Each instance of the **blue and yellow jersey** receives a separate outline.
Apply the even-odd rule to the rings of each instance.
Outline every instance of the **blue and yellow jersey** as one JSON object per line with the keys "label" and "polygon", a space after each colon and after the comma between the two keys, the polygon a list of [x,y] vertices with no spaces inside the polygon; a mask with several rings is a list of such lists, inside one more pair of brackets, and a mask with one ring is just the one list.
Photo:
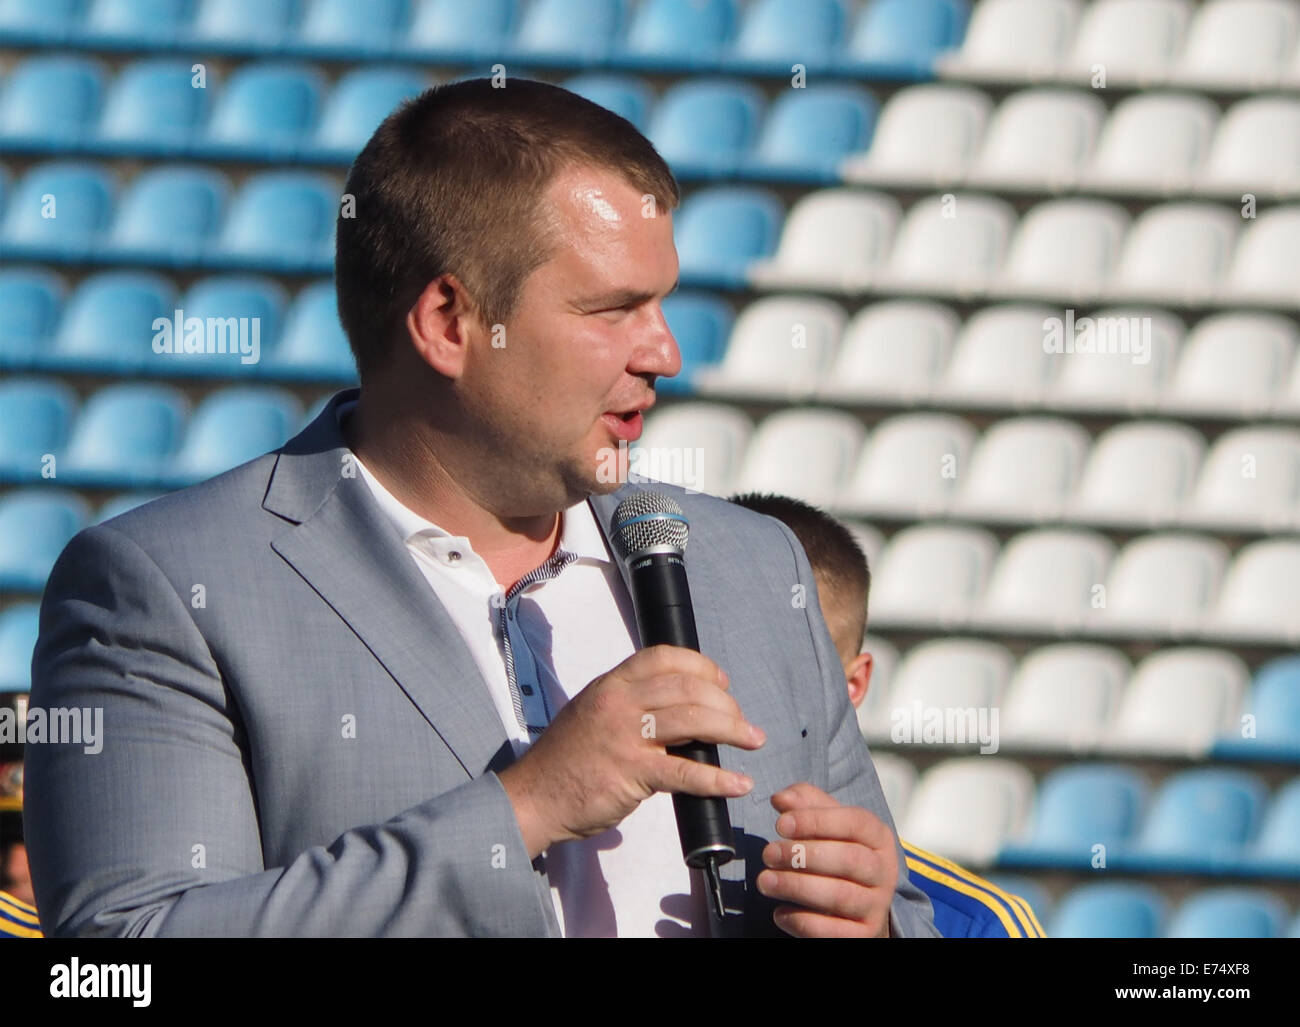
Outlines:
{"label": "blue and yellow jersey", "polygon": [[1025,899],[1006,892],[955,863],[902,841],[911,881],[931,898],[936,926],[944,938],[960,937],[1041,938],[1046,935]]}
{"label": "blue and yellow jersey", "polygon": [[42,938],[39,922],[35,908],[17,899],[6,892],[0,890],[0,938]]}

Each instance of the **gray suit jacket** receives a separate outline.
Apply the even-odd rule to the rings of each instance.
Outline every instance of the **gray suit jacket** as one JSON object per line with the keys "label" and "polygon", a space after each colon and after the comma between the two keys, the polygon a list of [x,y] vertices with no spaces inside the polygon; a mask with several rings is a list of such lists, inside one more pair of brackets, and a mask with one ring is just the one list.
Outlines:
{"label": "gray suit jacket", "polygon": [[[360,476],[342,474],[347,450],[335,421],[335,405],[357,394],[347,389],[283,449],[82,532],[67,545],[46,585],[33,664],[33,706],[103,708],[102,752],[90,755],[74,743],[27,747],[27,837],[42,925],[48,935],[558,935],[543,859],[531,863],[497,773],[514,758],[489,693],[464,642]],[[736,701],[769,738],[754,754],[723,746],[722,763],[755,778],[753,794],[728,803],[743,857],[724,867],[728,906],[743,913],[710,925],[714,934],[773,934],[772,905],[755,887],[763,846],[775,836],[771,794],[804,779],[893,823],[858,729],[804,553],[785,525],[714,498],[656,485],[676,496],[693,526],[686,556],[702,650],[728,671]],[[935,935],[928,899],[909,882],[901,848],[891,928],[901,935]],[[626,488],[589,501],[604,532]],[[801,583],[807,603],[791,602]]]}

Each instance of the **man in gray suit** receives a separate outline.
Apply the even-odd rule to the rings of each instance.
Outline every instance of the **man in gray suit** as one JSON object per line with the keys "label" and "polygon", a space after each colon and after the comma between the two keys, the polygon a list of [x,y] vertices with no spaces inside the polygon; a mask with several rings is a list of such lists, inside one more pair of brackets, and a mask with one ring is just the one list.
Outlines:
{"label": "man in gray suit", "polygon": [[[33,705],[103,708],[102,750],[36,745],[29,755],[28,831],[41,924],[49,935],[612,935],[655,934],[934,935],[928,901],[910,882],[876,775],[862,746],[804,552],[785,526],[708,496],[656,485],[679,501],[692,525],[686,555],[702,653],[661,646],[638,651],[625,569],[610,545],[610,516],[630,487],[617,483],[658,377],[676,375],[682,362],[660,306],[678,279],[671,218],[678,190],[664,162],[628,122],[559,88],[514,79],[499,89],[482,79],[433,89],[389,116],[351,169],[337,229],[336,279],[341,317],[356,356],[362,388],[341,393],[285,448],[78,534],[47,582],[33,667]],[[722,868],[727,917],[710,915],[697,872],[683,867],[670,809],[672,791],[726,797],[740,857]],[[719,744],[721,768],[689,763],[664,750],[692,738]]]}

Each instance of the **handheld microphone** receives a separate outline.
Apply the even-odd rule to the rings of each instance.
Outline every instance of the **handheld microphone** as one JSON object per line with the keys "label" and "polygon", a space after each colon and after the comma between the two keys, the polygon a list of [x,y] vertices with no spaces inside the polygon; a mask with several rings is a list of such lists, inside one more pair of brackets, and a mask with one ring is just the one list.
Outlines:
{"label": "handheld microphone", "polygon": [[[627,568],[642,646],[667,644],[700,651],[683,558],[690,526],[680,506],[668,495],[644,491],[633,494],[618,505],[613,517],[613,535]],[[684,859],[688,866],[704,872],[717,916],[725,917],[718,867],[736,857],[725,798],[673,793],[673,802]],[[667,747],[668,754],[719,767],[716,744],[695,742]]]}

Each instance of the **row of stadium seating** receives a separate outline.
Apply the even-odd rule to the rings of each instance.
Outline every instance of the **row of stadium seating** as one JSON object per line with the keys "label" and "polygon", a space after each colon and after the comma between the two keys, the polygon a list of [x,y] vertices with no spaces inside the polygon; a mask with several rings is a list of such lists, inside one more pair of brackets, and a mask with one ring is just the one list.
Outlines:
{"label": "row of stadium seating", "polygon": [[[1300,938],[1300,913],[1288,924],[1287,904],[1274,893],[1258,888],[1224,887],[1197,890],[1174,906],[1155,887],[1130,881],[1109,881],[1077,886],[1064,896],[1052,916],[1050,899],[1031,879],[1019,878],[1003,882],[1006,889],[1031,901],[1048,937],[1109,938],[1281,938]],[[1153,979],[1161,991],[1166,982]]]}

